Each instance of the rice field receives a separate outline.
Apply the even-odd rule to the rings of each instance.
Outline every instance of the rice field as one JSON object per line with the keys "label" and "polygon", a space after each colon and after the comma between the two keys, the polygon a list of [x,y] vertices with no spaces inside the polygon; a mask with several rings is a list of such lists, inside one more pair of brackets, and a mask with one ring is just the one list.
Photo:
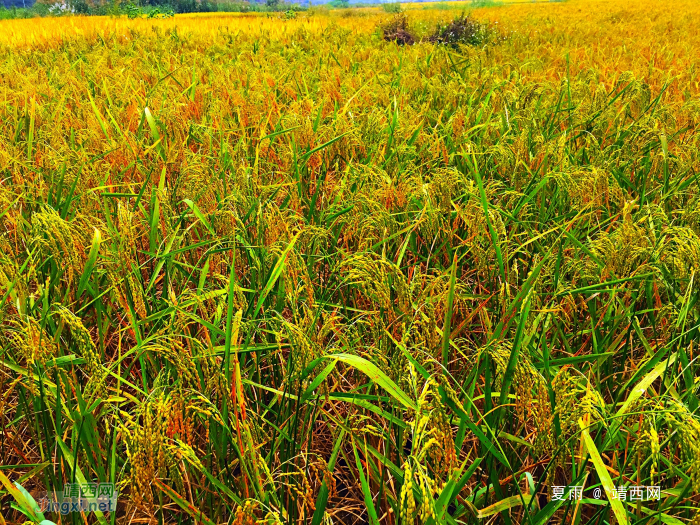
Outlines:
{"label": "rice field", "polygon": [[[700,524],[699,328],[700,268],[700,5],[690,0],[571,0],[562,2],[492,4],[405,4],[399,16],[378,8],[312,9],[291,16],[267,13],[183,15],[161,20],[94,17],[66,17],[0,21],[0,525],[11,524],[411,524]],[[118,504],[108,512],[47,510],[44,496],[92,483],[114,486]],[[478,45],[443,45],[429,38],[465,10],[496,36]],[[397,16],[416,40],[402,46],[381,36]]]}

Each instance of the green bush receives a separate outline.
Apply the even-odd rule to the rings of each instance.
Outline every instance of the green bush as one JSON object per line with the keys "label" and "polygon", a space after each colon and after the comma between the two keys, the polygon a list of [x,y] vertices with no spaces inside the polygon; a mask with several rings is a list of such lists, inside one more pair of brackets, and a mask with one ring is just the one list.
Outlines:
{"label": "green bush", "polygon": [[347,0],[331,0],[327,5],[332,8],[348,8],[349,6],[349,1]]}
{"label": "green bush", "polygon": [[471,7],[476,8],[496,7],[502,5],[500,1],[496,0],[472,0],[471,5]]}
{"label": "green bush", "polygon": [[124,13],[125,14],[126,14],[128,18],[132,19],[137,17],[141,15],[141,11],[139,7],[130,2],[122,8]]}
{"label": "green bush", "polygon": [[402,9],[401,10],[401,6],[400,2],[390,2],[386,3],[383,3],[382,6],[383,10],[388,13],[400,13]]}

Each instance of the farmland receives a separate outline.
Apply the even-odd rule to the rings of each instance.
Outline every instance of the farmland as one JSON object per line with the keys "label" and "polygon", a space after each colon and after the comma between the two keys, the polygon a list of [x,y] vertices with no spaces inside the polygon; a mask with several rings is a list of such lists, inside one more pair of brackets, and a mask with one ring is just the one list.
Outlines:
{"label": "farmland", "polygon": [[[369,8],[270,13],[179,15],[168,19],[77,17],[0,20],[0,523],[198,523],[423,524],[442,523],[565,524],[700,523],[699,325],[700,321],[700,79],[700,5],[690,1],[571,0],[562,2],[504,4],[468,9],[487,35],[476,45],[452,44],[430,36],[460,15],[463,4],[405,4],[400,15]],[[33,508],[31,497],[86,481],[114,484],[119,494],[117,512],[61,515]],[[411,33],[412,46],[382,38],[391,23]],[[583,487],[583,500],[568,495],[571,487]]]}

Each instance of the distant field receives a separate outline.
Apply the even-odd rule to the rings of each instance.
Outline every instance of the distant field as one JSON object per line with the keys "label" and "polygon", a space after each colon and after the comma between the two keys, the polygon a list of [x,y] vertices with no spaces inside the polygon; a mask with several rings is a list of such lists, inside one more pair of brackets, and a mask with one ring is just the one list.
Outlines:
{"label": "distant field", "polygon": [[[565,2],[513,2],[476,8],[470,4],[403,4],[401,14],[379,8],[315,9],[294,13],[200,14],[163,19],[75,17],[0,20],[0,524],[30,523],[327,524],[700,524],[700,424],[698,406],[700,295],[700,3],[687,1],[572,0]],[[85,481],[116,484],[117,512],[61,515],[32,506],[42,493]]]}

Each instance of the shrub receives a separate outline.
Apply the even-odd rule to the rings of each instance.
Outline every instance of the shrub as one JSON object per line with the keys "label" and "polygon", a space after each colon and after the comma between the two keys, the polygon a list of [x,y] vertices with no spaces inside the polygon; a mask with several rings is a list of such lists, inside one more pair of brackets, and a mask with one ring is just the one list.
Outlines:
{"label": "shrub", "polygon": [[416,38],[409,29],[407,16],[404,14],[398,14],[381,27],[383,38],[385,40],[395,42],[400,45],[411,45],[416,42]]}
{"label": "shrub", "polygon": [[90,14],[90,5],[84,0],[75,0],[70,3],[70,7],[73,13],[85,15]]}
{"label": "shrub", "polygon": [[137,18],[141,15],[141,11],[139,7],[130,2],[129,3],[125,5],[122,9],[129,19]]}
{"label": "shrub", "polygon": [[171,9],[164,7],[156,7],[148,11],[147,16],[149,18],[169,18],[174,17],[175,12]]}
{"label": "shrub", "polygon": [[401,11],[401,6],[400,2],[389,2],[387,3],[383,3],[382,6],[385,12],[392,13],[400,13]]}
{"label": "shrub", "polygon": [[478,21],[470,16],[463,13],[445,26],[439,24],[434,33],[429,37],[428,41],[438,44],[442,44],[457,47],[461,44],[474,46],[481,45],[497,38],[497,32],[492,26],[487,23]]}
{"label": "shrub", "polygon": [[332,8],[348,8],[349,6],[349,0],[332,0],[327,4]]}

